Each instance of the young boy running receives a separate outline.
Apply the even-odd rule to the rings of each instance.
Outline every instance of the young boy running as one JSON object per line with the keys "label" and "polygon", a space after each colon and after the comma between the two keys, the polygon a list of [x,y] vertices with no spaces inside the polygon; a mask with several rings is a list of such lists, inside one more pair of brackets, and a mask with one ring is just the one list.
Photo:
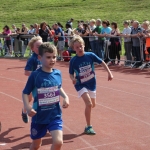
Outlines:
{"label": "young boy running", "polygon": [[92,135],[97,133],[93,130],[91,123],[91,109],[95,107],[96,101],[96,81],[94,69],[94,62],[101,64],[108,73],[108,81],[113,79],[113,76],[109,69],[102,59],[101,59],[93,53],[91,52],[84,52],[84,43],[83,39],[79,36],[74,36],[70,43],[70,45],[75,52],[76,52],[76,56],[71,59],[69,69],[70,77],[80,98],[81,96],[85,103],[85,116],[87,125],[85,128],[84,133]]}
{"label": "young boy running", "polygon": [[[33,52],[32,56],[29,58],[25,67],[25,74],[26,76],[30,76],[31,72],[36,70],[37,69],[41,66],[41,63],[39,59],[38,58],[38,48],[42,43],[42,38],[39,36],[35,37],[33,37],[30,41],[28,45],[29,47]],[[23,108],[22,111],[22,120],[25,122],[23,123],[28,123],[29,121],[29,119],[25,108]],[[33,101],[32,100],[32,94],[30,94],[29,97],[29,102]]]}
{"label": "young boy running", "polygon": [[[25,109],[26,109],[29,116],[32,117],[31,128],[31,136],[32,140],[33,140],[31,145],[30,150],[38,150],[41,145],[42,140],[40,139],[45,136],[47,132],[47,129],[51,134],[53,143],[52,144],[51,150],[60,150],[63,142],[62,129],[62,115],[60,105],[60,95],[64,98],[63,105],[66,109],[69,105],[69,99],[68,97],[62,88],[62,80],[61,73],[58,69],[53,69],[54,65],[56,62],[57,51],[56,47],[47,42],[42,44],[39,48],[39,52],[40,60],[42,64],[42,67],[35,71],[31,73],[31,74],[28,79],[27,83],[23,91],[23,101]],[[32,108],[29,104],[29,100],[28,96],[32,91],[34,99],[33,106]]]}

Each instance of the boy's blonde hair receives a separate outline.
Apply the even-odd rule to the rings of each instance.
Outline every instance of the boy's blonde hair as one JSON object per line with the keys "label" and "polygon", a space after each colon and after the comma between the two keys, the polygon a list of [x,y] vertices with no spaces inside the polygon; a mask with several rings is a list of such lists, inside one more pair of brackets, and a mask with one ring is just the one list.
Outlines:
{"label": "boy's blonde hair", "polygon": [[85,45],[83,38],[78,35],[74,35],[70,42],[69,46],[73,49],[74,43],[77,42],[82,43],[80,44]]}
{"label": "boy's blonde hair", "polygon": [[39,40],[42,41],[42,38],[40,36],[36,36],[34,37],[29,41],[28,45],[30,49],[32,49],[34,45],[35,42]]}
{"label": "boy's blonde hair", "polygon": [[45,55],[43,54],[47,52],[50,53],[55,53],[57,56],[57,48],[53,45],[48,42],[45,42],[41,44],[38,49],[39,51],[39,55],[41,56]]}

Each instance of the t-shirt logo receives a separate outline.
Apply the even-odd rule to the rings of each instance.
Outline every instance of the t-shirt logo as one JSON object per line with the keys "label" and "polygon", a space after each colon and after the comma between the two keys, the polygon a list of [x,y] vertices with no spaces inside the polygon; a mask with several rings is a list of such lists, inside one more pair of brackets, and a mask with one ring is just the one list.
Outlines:
{"label": "t-shirt logo", "polygon": [[38,91],[38,100],[39,106],[42,106],[51,105],[55,103],[58,103],[60,100],[59,94],[60,95],[59,91],[58,86],[54,86],[54,87],[43,88],[39,88]]}
{"label": "t-shirt logo", "polygon": [[93,78],[94,78],[94,73],[91,67],[91,65],[87,65],[79,68],[80,72],[79,75],[81,83],[87,82],[88,81]]}

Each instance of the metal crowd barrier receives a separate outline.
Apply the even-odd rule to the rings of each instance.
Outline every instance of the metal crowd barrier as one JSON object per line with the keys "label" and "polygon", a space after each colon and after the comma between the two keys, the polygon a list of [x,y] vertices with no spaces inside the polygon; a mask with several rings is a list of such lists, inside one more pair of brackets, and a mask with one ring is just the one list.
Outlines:
{"label": "metal crowd barrier", "polygon": [[[98,57],[101,57],[106,63],[111,64],[109,63],[119,61],[116,58],[116,57],[118,53],[119,50],[119,53],[122,51],[122,47],[124,44],[122,42],[122,38],[124,37],[118,36],[108,37],[110,36],[100,38],[95,36],[85,36],[82,38],[86,39],[87,38],[89,39],[91,37],[96,39],[97,43],[94,43],[101,47],[97,48],[100,53],[98,52],[99,54],[91,49],[93,48],[91,46],[90,51],[92,51],[98,55],[103,55]],[[6,38],[10,37],[11,41],[14,39],[14,45],[13,47],[13,42],[11,42],[11,46],[13,51],[14,51],[14,54],[19,54],[19,56],[22,52],[22,46],[23,46],[21,38],[22,40],[22,38],[26,39],[30,39],[35,36],[37,35],[35,34],[29,34],[23,35],[13,34],[9,36],[8,36],[1,34],[0,33],[0,38]],[[139,41],[140,53],[140,60],[137,61],[135,57],[134,59],[133,56],[132,48],[131,46],[132,59],[127,59],[126,54],[123,56],[121,55],[119,62],[124,62],[124,66],[127,63],[129,63],[128,67],[132,68],[137,64],[143,62],[144,62],[144,54],[143,56],[144,46],[143,39],[142,39],[139,37],[137,37]],[[113,39],[118,39],[117,45],[119,41],[120,46],[120,50],[116,49],[119,47],[115,46],[113,48]],[[141,69],[145,68],[145,67],[148,63],[150,67],[150,63],[145,62],[141,67]],[[65,36],[65,38],[70,38],[73,36]],[[74,54],[72,54],[69,57],[69,58],[74,56]],[[62,56],[64,57],[68,57],[69,56]],[[113,53],[114,51],[114,55]],[[90,42],[89,43],[90,45]],[[120,54],[118,55],[119,56]]]}
{"label": "metal crowd barrier", "polygon": [[[18,34],[12,34],[8,36],[9,35],[6,35],[0,34],[0,38],[4,39],[6,38],[10,38],[11,43],[10,47],[9,47],[11,51],[12,51],[14,55],[21,55],[22,53],[22,49],[24,45],[23,41],[21,40],[24,39],[30,39],[35,36],[37,35],[35,34],[23,34],[25,35],[21,34],[20,35]],[[4,51],[4,56],[5,54],[8,50],[8,47],[4,44],[6,43],[3,43],[3,47],[2,48]]]}

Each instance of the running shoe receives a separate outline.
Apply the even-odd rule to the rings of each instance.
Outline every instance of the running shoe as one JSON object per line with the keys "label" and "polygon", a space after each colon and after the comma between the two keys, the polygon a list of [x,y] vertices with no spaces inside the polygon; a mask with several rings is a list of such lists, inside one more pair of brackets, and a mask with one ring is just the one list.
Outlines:
{"label": "running shoe", "polygon": [[92,126],[89,126],[85,127],[84,133],[88,135],[95,135],[97,133],[93,130]]}

